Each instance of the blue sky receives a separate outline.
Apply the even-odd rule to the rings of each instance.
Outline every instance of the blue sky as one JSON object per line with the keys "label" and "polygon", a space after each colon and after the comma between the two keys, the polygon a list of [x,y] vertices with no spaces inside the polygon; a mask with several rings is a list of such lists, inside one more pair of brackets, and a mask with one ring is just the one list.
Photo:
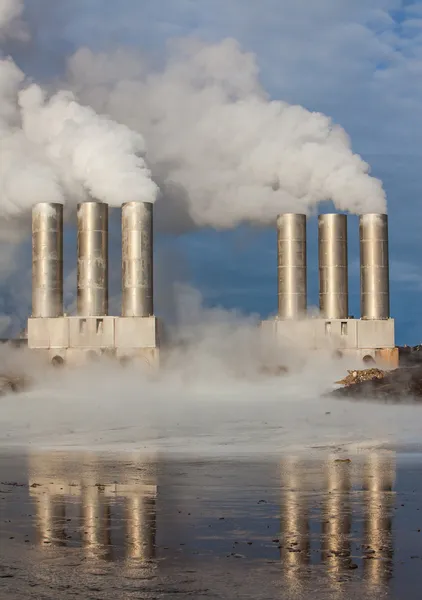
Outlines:
{"label": "blue sky", "polygon": [[[32,0],[28,3],[28,15],[36,31],[37,53],[22,54],[21,61],[32,73],[47,79],[52,73],[59,74],[68,55],[84,44],[97,51],[128,45],[161,56],[170,38],[193,34],[210,41],[218,41],[228,36],[236,38],[245,49],[256,54],[263,83],[270,95],[332,116],[351,135],[354,150],[373,166],[373,174],[383,180],[387,192],[390,220],[390,245],[392,312],[396,320],[397,342],[414,344],[422,341],[421,301],[422,297],[422,202],[422,1],[393,0],[187,0]],[[157,265],[168,264],[171,256],[178,263],[180,277],[191,281],[201,290],[208,305],[220,305],[265,315],[276,310],[276,264],[275,231],[243,227],[231,232],[204,231],[186,234],[178,238],[159,237],[157,247]],[[350,270],[351,312],[359,314],[356,218],[350,218]],[[309,227],[309,299],[311,304],[317,304],[316,223],[311,220]]]}

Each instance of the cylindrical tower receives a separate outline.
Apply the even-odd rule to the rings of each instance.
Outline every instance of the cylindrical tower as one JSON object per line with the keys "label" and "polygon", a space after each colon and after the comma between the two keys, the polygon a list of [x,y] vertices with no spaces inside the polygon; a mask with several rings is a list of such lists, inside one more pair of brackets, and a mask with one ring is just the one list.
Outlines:
{"label": "cylindrical tower", "polygon": [[33,207],[32,216],[32,318],[51,318],[63,316],[63,205],[55,203],[39,203]]}
{"label": "cylindrical tower", "polygon": [[307,271],[306,248],[306,215],[300,214],[280,214],[277,219],[278,245],[278,316],[282,319],[296,319],[306,314],[307,304]]}
{"label": "cylindrical tower", "polygon": [[108,314],[108,204],[91,201],[83,203],[78,205],[78,257],[77,280],[77,311],[79,316],[103,316]]}
{"label": "cylindrical tower", "polygon": [[122,317],[147,317],[153,315],[153,203],[130,202],[123,205],[122,210]]}
{"label": "cylindrical tower", "polygon": [[360,216],[359,226],[360,240],[360,281],[361,303],[361,319],[388,319],[390,315],[389,286],[388,227],[388,219],[386,214],[365,214]]}
{"label": "cylindrical tower", "polygon": [[320,310],[324,318],[331,319],[348,319],[348,281],[347,216],[342,214],[322,214],[318,218],[319,277],[319,294]]}

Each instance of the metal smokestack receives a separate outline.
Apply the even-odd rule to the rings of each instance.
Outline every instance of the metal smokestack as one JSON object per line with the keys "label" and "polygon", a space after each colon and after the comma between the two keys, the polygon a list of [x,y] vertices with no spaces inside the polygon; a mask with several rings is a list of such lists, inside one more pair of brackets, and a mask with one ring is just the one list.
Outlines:
{"label": "metal smokestack", "polygon": [[32,318],[55,318],[63,315],[63,205],[54,203],[39,203],[33,207],[32,216]]}
{"label": "metal smokestack", "polygon": [[324,318],[331,319],[348,319],[348,278],[347,233],[347,216],[342,214],[322,214],[318,218],[319,277],[319,294],[320,310]]}
{"label": "metal smokestack", "polygon": [[79,316],[103,316],[108,314],[108,204],[91,201],[83,203],[78,205],[78,257],[77,280],[77,311]]}
{"label": "metal smokestack", "polygon": [[361,297],[361,319],[388,319],[390,315],[389,284],[388,228],[388,219],[386,214],[365,214],[360,216],[359,224],[360,242],[360,275]]}
{"label": "metal smokestack", "polygon": [[123,205],[122,210],[122,317],[147,317],[153,315],[153,205],[149,203],[130,202]]}
{"label": "metal smokestack", "polygon": [[280,214],[277,219],[278,243],[278,317],[284,319],[296,319],[306,314],[307,304],[307,273],[306,250],[306,215],[300,214]]}

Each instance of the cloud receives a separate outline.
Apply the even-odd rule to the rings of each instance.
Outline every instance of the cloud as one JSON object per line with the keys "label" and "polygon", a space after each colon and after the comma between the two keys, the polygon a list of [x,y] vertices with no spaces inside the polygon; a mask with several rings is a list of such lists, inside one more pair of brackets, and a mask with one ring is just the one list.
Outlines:
{"label": "cloud", "polygon": [[16,39],[20,41],[26,41],[30,38],[28,32],[25,22],[21,19],[24,9],[24,0],[0,0],[0,42],[1,42],[7,39]]}

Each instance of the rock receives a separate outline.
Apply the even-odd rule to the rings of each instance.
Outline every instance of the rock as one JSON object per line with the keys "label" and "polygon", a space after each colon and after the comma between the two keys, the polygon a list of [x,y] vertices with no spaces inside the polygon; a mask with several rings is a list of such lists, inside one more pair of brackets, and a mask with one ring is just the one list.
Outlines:
{"label": "rock", "polygon": [[371,369],[348,371],[348,375],[343,379],[335,383],[346,386],[354,385],[361,382],[366,381],[371,381],[375,379],[383,379],[387,375],[388,371],[383,371],[377,368],[369,368]]}
{"label": "rock", "polygon": [[[329,393],[329,396],[359,399],[375,399],[383,401],[402,401],[406,400],[414,402],[422,402],[422,366],[415,366],[413,367],[400,367],[392,371],[382,372],[383,376],[372,373],[372,376],[368,373],[359,378],[359,371],[357,377],[352,377],[354,383],[346,383],[343,388],[337,389]],[[367,371],[380,371],[375,369],[371,369]]]}

